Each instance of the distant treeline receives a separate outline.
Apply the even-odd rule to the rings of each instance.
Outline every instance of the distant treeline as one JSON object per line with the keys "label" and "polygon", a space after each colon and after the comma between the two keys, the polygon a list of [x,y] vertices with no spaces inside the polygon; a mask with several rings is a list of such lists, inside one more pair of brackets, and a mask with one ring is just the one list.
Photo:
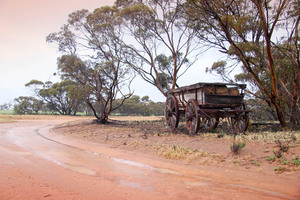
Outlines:
{"label": "distant treeline", "polygon": [[[120,107],[111,113],[113,114],[128,115],[136,115],[149,116],[151,115],[160,116],[164,114],[164,107],[165,103],[163,102],[154,102],[150,100],[148,96],[145,96],[141,98],[139,96],[133,95],[133,96],[126,100],[121,107]],[[116,99],[117,102],[122,100],[120,99]]]}
{"label": "distant treeline", "polygon": [[[6,104],[0,105],[0,110],[7,110],[13,107],[14,113],[17,114],[54,114],[77,115],[88,115],[92,116],[93,114],[92,110],[83,102],[77,106],[72,108],[72,112],[66,112],[68,111],[63,112],[64,109],[59,109],[53,102],[51,103],[36,99],[35,97],[26,97],[22,96],[15,99],[15,103],[14,106]],[[148,96],[145,96],[141,98],[137,95],[133,95],[125,101],[123,103],[120,107],[112,112],[111,115],[126,115],[124,116],[131,115],[150,116],[152,115],[159,116],[163,115],[164,111],[164,102],[155,102],[150,100]],[[116,99],[114,103],[119,104],[123,99]]]}

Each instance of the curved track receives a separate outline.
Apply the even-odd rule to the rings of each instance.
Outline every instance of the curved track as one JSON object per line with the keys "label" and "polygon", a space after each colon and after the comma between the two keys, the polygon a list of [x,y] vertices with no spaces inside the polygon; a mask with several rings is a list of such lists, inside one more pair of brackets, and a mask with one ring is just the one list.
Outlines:
{"label": "curved track", "polygon": [[[62,121],[36,121],[12,123],[0,123],[0,199],[128,199],[235,199],[298,199],[299,189],[295,186],[283,183],[280,190],[273,190],[274,186],[281,183],[271,183],[266,180],[258,182],[247,175],[239,177],[227,172],[220,174],[208,169],[195,169],[188,166],[184,166],[154,157],[148,156],[134,152],[130,152],[95,143],[83,141],[51,132],[51,128]],[[249,180],[241,182],[247,176]]]}

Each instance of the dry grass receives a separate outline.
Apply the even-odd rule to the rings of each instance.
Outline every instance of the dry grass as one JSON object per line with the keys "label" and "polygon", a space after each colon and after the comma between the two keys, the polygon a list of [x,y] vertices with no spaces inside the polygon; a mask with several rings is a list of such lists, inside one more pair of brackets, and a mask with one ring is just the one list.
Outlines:
{"label": "dry grass", "polygon": [[160,146],[155,146],[153,147],[157,152],[159,155],[165,158],[170,159],[184,159],[189,162],[196,161],[194,160],[199,160],[200,163],[205,164],[209,162],[210,164],[214,161],[220,162],[224,162],[225,158],[221,155],[216,154],[212,154],[212,153],[200,150],[194,150],[187,146],[173,145],[158,145]]}
{"label": "dry grass", "polygon": [[[292,142],[299,143],[300,141],[300,131],[282,131],[276,132],[266,131],[264,132],[246,132],[246,135],[237,135],[236,138],[238,140],[254,141],[269,142],[275,143],[275,141],[288,142]],[[227,135],[229,134],[225,135],[224,134],[224,138],[232,138],[232,135]],[[212,135],[210,133],[207,137],[208,137]]]}
{"label": "dry grass", "polygon": [[14,121],[31,120],[73,120],[71,121],[86,119],[93,119],[92,117],[80,116],[71,116],[53,115],[6,115],[0,114],[0,120],[3,121]]}
{"label": "dry grass", "polygon": [[109,118],[110,120],[123,121],[129,122],[132,121],[156,121],[164,119],[163,116],[110,116]]}

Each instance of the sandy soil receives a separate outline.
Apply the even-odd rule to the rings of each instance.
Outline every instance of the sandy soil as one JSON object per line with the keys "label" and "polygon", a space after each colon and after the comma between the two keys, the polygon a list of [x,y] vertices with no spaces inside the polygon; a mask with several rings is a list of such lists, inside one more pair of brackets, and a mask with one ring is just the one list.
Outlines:
{"label": "sandy soil", "polygon": [[[179,130],[174,132],[169,131],[165,125],[161,117],[144,118],[142,117],[125,117],[127,118],[112,117],[111,123],[104,125],[94,123],[90,119],[81,121],[70,122],[56,126],[53,131],[60,133],[73,136],[78,138],[103,144],[107,144],[117,148],[140,152],[157,156],[177,162],[194,166],[199,167],[204,165],[209,166],[217,166],[221,168],[226,167],[243,170],[278,176],[283,172],[285,176],[293,177],[299,175],[300,170],[299,166],[290,163],[285,165],[281,164],[283,160],[291,161],[295,158],[300,158],[300,132],[274,132],[252,133],[248,132],[246,136],[238,136],[237,141],[246,142],[246,147],[240,150],[238,154],[233,154],[231,149],[234,139],[233,135],[226,132],[228,127],[221,126],[213,133],[209,133],[201,132],[197,135],[189,135],[185,127],[184,123],[179,126]],[[274,157],[273,151],[279,151],[278,144],[275,143],[276,140],[285,141],[289,143],[289,150],[283,153],[283,159],[268,160],[268,157]],[[279,166],[286,168],[286,171],[274,171]]]}
{"label": "sandy soil", "polygon": [[[233,140],[231,135],[226,134],[226,127],[222,126],[213,133],[204,133],[194,136],[188,135],[183,124],[179,126],[179,131],[171,132],[166,128],[159,117],[137,118],[113,118],[109,124],[101,125],[93,123],[93,118],[78,117],[44,116],[0,116],[0,159],[0,199],[100,199],[142,199],[288,199],[300,199],[300,167],[291,162],[300,156],[300,136],[299,132],[289,133],[252,133],[242,138],[247,141],[246,147],[237,154],[233,154],[230,149]],[[275,158],[274,162],[267,158],[274,157],[273,150],[278,152],[279,148],[274,141],[279,138],[283,141],[289,141],[289,150],[283,153],[283,159]]]}

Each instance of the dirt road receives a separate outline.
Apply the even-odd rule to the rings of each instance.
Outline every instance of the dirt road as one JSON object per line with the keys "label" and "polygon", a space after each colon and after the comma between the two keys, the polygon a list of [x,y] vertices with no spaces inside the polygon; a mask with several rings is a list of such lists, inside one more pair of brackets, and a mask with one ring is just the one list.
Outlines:
{"label": "dirt road", "polygon": [[60,120],[31,120],[7,123],[0,123],[0,200],[13,199],[106,199],[112,200],[131,199],[231,199],[300,199],[300,188],[299,181],[282,178],[270,179],[262,175],[258,178],[250,173],[240,172],[236,173],[229,169],[225,169],[221,172],[212,167],[194,168],[188,165],[182,165],[172,161],[135,152],[131,152],[96,143],[84,141],[74,138],[57,134],[49,130],[55,125],[64,122]]}

